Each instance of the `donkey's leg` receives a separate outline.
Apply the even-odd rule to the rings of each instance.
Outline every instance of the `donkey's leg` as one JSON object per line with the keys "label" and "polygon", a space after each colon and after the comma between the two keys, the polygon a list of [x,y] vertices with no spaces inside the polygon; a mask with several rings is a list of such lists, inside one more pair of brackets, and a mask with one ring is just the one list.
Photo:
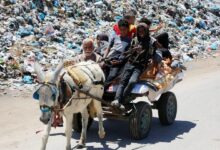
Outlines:
{"label": "donkey's leg", "polygon": [[82,118],[82,128],[80,140],[78,146],[78,148],[83,148],[85,146],[86,138],[87,127],[89,115],[88,112],[87,107],[81,112]]}
{"label": "donkey's leg", "polygon": [[98,133],[100,138],[104,138],[105,137],[105,133],[103,125],[103,112],[101,104],[99,101],[94,100],[94,104],[97,112],[97,116],[99,121],[98,123],[99,125],[99,129]]}
{"label": "donkey's leg", "polygon": [[70,114],[66,114],[64,115],[65,127],[66,142],[66,150],[71,150],[71,141],[72,131],[72,127],[73,115],[71,112]]}
{"label": "donkey's leg", "polygon": [[46,146],[48,139],[51,128],[51,122],[50,120],[46,126],[45,124],[45,128],[43,133],[42,140],[41,150],[45,150],[46,148]]}

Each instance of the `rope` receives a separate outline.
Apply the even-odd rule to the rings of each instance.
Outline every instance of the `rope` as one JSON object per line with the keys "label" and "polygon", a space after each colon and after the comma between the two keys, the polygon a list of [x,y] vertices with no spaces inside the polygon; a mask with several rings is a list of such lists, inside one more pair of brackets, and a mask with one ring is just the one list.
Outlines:
{"label": "rope", "polygon": [[111,104],[107,102],[102,99],[91,94],[76,87],[74,87],[75,89],[81,93],[82,93],[89,96],[90,97],[108,106],[113,106]]}
{"label": "rope", "polygon": [[79,64],[81,65],[77,64],[73,65],[72,67],[85,66],[96,64],[99,64],[95,62],[91,62],[90,64],[83,64],[85,65]]}
{"label": "rope", "polygon": [[61,108],[56,108],[60,106],[56,106],[51,109],[54,111],[64,111],[64,109],[66,109],[71,103],[73,99],[78,99],[76,100],[80,99],[78,100],[83,99],[84,99],[84,100],[89,98],[87,97],[83,97],[85,98],[70,98],[68,102],[64,105],[64,107],[60,109]]}
{"label": "rope", "polygon": [[[90,97],[91,98],[96,100],[110,107],[114,107],[109,103],[100,98],[93,95],[88,92],[82,90],[76,87],[73,88],[78,91],[79,91],[79,92],[84,94]],[[63,108],[59,109],[61,108],[57,108],[57,106],[56,106],[51,109],[54,111],[63,111],[71,104],[72,100],[76,99],[79,100],[84,99],[88,99],[88,97],[78,98],[73,98],[74,94],[68,101]]]}

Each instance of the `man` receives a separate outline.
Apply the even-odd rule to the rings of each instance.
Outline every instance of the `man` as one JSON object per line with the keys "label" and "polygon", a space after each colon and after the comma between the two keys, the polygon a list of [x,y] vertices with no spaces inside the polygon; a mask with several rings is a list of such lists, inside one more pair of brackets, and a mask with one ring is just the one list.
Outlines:
{"label": "man", "polygon": [[107,69],[105,70],[106,75],[106,79],[105,88],[109,85],[114,78],[118,75],[121,69],[124,65],[126,60],[124,56],[124,52],[125,52],[129,49],[130,45],[131,39],[129,36],[129,24],[125,19],[121,19],[118,23],[118,26],[120,31],[120,35],[115,35],[110,42],[109,48],[107,49],[105,53],[104,58],[108,60],[107,66],[106,67]]}
{"label": "man", "polygon": [[83,40],[82,49],[83,49],[83,53],[74,57],[73,60],[69,61],[65,61],[64,64],[65,67],[69,66],[82,61],[86,61],[91,60],[95,62],[101,62],[101,56],[98,54],[94,52],[95,48],[94,43],[92,39],[86,38],[88,39]]}
{"label": "man", "polygon": [[[82,45],[83,53],[74,57],[73,60],[69,61],[65,61],[64,63],[64,67],[67,67],[83,61],[87,61],[91,60],[98,63],[101,62],[101,56],[94,52],[95,48],[93,40],[89,38],[88,38],[84,40],[83,41]],[[77,73],[76,74],[77,78],[74,79],[74,77],[71,78],[70,76],[66,76],[66,79],[69,83],[71,85],[77,84],[79,87],[81,84],[80,80],[76,80],[81,78],[78,76],[80,76],[79,72]],[[93,110],[94,105],[89,105],[89,109],[91,113],[91,110]],[[62,120],[61,123],[59,124],[62,124]]]}
{"label": "man", "polygon": [[92,39],[87,38],[87,39],[84,40],[82,44],[83,53],[79,55],[74,58],[76,62],[86,61],[91,60],[95,62],[97,62],[101,61],[101,56],[94,52],[95,48],[94,43]]}

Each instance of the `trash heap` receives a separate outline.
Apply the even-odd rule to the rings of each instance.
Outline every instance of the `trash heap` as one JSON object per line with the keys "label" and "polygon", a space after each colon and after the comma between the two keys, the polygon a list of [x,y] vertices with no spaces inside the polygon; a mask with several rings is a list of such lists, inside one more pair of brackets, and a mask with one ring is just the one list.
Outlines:
{"label": "trash heap", "polygon": [[122,18],[123,14],[128,10],[133,10],[137,12],[137,21],[144,16],[152,20],[153,26],[157,26],[160,22],[164,22],[164,27],[158,32],[153,34],[153,37],[161,32],[168,32],[170,36],[171,50],[175,55],[180,55],[184,61],[190,61],[199,56],[206,57],[214,51],[219,50],[220,46],[220,42],[219,38],[220,34],[220,6],[211,0],[174,0],[172,1],[160,0],[75,0],[0,0],[0,79],[17,79],[22,76],[22,83],[33,83],[33,64],[35,60],[39,61],[45,68],[57,65],[60,59],[70,59],[81,52],[81,45],[84,38],[89,37],[95,38],[97,34],[102,32],[111,33],[113,24]]}

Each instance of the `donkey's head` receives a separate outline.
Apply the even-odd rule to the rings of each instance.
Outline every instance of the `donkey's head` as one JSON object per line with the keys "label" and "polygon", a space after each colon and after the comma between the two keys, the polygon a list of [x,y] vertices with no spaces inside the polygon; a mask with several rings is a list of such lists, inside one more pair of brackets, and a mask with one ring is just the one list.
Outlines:
{"label": "donkey's head", "polygon": [[37,75],[39,83],[39,86],[33,95],[34,99],[40,100],[39,101],[40,109],[42,113],[41,114],[40,121],[46,124],[50,121],[53,108],[57,105],[58,98],[59,94],[59,92],[57,88],[57,84],[58,77],[63,67],[63,63],[60,63],[57,67],[54,72],[49,72],[45,74],[42,70],[42,67],[37,63],[35,63],[35,71]]}

